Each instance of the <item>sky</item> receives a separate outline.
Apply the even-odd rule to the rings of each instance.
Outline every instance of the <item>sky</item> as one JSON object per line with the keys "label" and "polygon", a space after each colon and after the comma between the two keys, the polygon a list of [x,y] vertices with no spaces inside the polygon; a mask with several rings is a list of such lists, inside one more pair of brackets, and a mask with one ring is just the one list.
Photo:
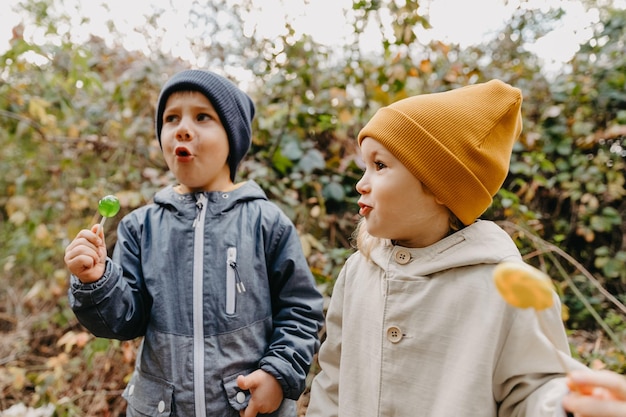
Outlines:
{"label": "sky", "polygon": [[[124,34],[124,46],[128,49],[145,49],[144,39],[133,29],[144,26],[143,16],[150,13],[151,4],[164,7],[166,11],[159,17],[159,24],[166,29],[164,47],[175,55],[189,61],[193,61],[192,51],[184,36],[194,35],[186,24],[191,0],[142,0],[131,3],[127,0],[106,0],[106,8],[102,6],[103,0],[63,0],[68,11],[75,10],[90,18],[89,31],[106,39],[108,32],[105,22],[112,18],[119,31]],[[285,19],[289,19],[295,29],[310,34],[319,42],[330,46],[338,44],[348,38],[351,30],[344,22],[344,11],[350,9],[353,0],[256,0],[260,7],[258,12],[246,18],[246,22],[264,36],[271,37],[282,27]],[[424,42],[434,39],[460,44],[462,47],[478,43],[497,32],[518,5],[518,0],[509,0],[506,6],[504,0],[432,0],[426,10],[432,29],[418,31],[418,37]],[[591,35],[590,25],[598,20],[597,13],[585,11],[579,0],[526,0],[529,7],[541,9],[559,3],[567,12],[557,28],[527,48],[544,60],[546,71],[556,71],[576,53],[579,44],[588,40]],[[11,29],[21,19],[11,9],[23,0],[5,0],[5,6],[0,18],[0,54],[8,49]],[[86,40],[89,35],[86,30],[75,31],[77,41]],[[35,38],[40,35],[27,26],[25,30],[25,36]],[[372,37],[371,45],[381,44],[374,40],[378,34],[372,29],[368,36]],[[614,0],[614,3],[626,8],[626,0]],[[170,6],[170,2],[176,3],[176,8]],[[80,26],[78,16],[75,25]]]}

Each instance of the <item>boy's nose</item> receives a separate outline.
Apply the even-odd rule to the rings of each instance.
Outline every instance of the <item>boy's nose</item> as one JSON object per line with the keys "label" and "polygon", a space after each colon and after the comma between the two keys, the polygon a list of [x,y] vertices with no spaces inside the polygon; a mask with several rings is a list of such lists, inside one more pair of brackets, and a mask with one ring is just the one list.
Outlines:
{"label": "boy's nose", "polygon": [[176,134],[177,139],[182,140],[189,140],[192,138],[192,134],[190,130],[185,122],[181,122],[177,129]]}

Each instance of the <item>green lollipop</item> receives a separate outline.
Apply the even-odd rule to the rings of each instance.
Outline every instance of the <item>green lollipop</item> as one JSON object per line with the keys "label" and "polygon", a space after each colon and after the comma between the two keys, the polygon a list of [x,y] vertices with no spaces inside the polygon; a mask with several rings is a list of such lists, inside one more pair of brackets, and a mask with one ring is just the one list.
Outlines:
{"label": "green lollipop", "polygon": [[120,203],[117,197],[111,195],[107,195],[100,200],[98,206],[98,212],[102,215],[102,219],[99,225],[103,226],[105,222],[106,218],[113,217],[119,212],[120,208]]}

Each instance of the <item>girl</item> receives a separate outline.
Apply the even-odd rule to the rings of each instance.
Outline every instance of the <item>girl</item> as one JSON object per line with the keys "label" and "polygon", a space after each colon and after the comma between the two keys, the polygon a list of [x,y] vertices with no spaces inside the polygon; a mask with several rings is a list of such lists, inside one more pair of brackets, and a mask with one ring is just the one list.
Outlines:
{"label": "girl", "polygon": [[522,129],[521,91],[495,79],[491,81],[446,92],[409,97],[379,110],[357,136],[366,170],[357,185],[361,218],[357,233],[358,252],[348,259],[336,282],[326,318],[326,339],[319,352],[321,371],[313,382],[307,417],[426,416],[430,417],[461,416],[522,416],[533,417],[565,415],[561,402],[567,392],[562,361],[571,369],[587,369],[571,358],[556,293],[553,307],[542,312],[547,332],[541,330],[533,311],[511,307],[501,298],[493,282],[492,271],[501,261],[522,261],[520,253],[508,234],[493,222],[477,219],[488,207],[507,175],[512,147]]}

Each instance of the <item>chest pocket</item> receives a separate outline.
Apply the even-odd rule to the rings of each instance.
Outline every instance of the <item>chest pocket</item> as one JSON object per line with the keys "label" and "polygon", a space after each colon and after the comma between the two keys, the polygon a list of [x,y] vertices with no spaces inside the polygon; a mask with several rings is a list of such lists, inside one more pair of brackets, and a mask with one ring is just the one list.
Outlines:
{"label": "chest pocket", "polygon": [[240,277],[237,262],[237,247],[229,247],[227,251],[226,270],[226,314],[231,315],[235,314],[236,308],[237,294],[245,293],[246,289],[244,284]]}

